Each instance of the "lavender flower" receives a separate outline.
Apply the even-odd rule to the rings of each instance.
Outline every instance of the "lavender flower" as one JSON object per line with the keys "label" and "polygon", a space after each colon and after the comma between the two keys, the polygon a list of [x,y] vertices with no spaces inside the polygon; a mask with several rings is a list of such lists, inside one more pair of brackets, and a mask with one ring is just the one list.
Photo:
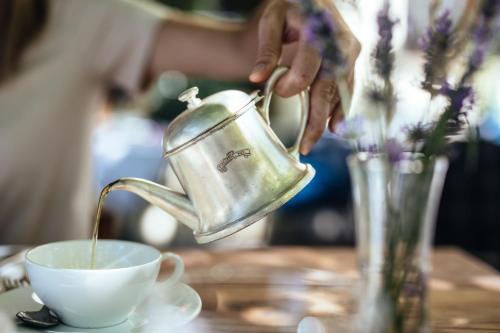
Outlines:
{"label": "lavender flower", "polygon": [[451,135],[459,133],[468,123],[467,116],[475,97],[472,87],[468,86],[461,86],[453,87],[445,81],[440,90],[438,92],[448,98],[449,104],[440,116],[433,129],[426,139],[423,149],[424,154],[428,156],[442,153],[446,144],[446,139]]}
{"label": "lavender flower", "polygon": [[433,128],[433,124],[431,123],[417,122],[416,124],[410,125],[403,127],[403,132],[405,132],[407,136],[407,139],[410,143],[415,144],[421,142],[427,138],[431,133]]}
{"label": "lavender flower", "polygon": [[369,153],[371,154],[375,154],[380,153],[380,151],[379,147],[375,144],[371,144],[367,146],[365,150]]}
{"label": "lavender flower", "polygon": [[474,73],[479,69],[483,62],[488,49],[492,34],[492,26],[500,6],[498,0],[483,0],[480,12],[478,19],[472,30],[472,34],[473,49],[468,60],[467,67],[458,84],[454,87],[446,82],[444,82],[439,92],[448,98],[449,104],[438,120],[432,134],[428,138],[424,146],[424,152],[429,155],[439,153],[443,150],[446,142],[446,137],[459,132],[468,122],[467,116],[474,102],[475,95],[474,91],[469,82]]}
{"label": "lavender flower", "polygon": [[473,49],[469,58],[466,70],[465,71],[460,82],[460,85],[464,85],[469,79],[483,64],[486,54],[489,49],[492,35],[492,25],[500,6],[500,1],[496,0],[484,0],[481,9],[480,14],[476,23],[473,27],[472,32]]}
{"label": "lavender flower", "polygon": [[367,89],[367,95],[370,100],[374,103],[377,104],[381,104],[385,102],[386,101],[385,98],[384,93],[382,88],[375,85],[373,85]]}
{"label": "lavender flower", "polygon": [[334,74],[337,78],[344,73],[346,66],[346,60],[338,43],[336,35],[338,31],[335,23],[332,18],[331,14],[326,11],[317,8],[312,0],[304,0],[300,2],[303,13],[307,20],[305,33],[306,39],[311,46],[315,48],[322,57],[321,71],[322,75],[329,75]]}
{"label": "lavender flower", "polygon": [[390,18],[389,13],[389,4],[386,0],[383,7],[379,12],[377,16],[377,20],[379,39],[375,48],[372,54],[375,70],[380,79],[383,84],[373,84],[373,86],[367,89],[368,97],[375,103],[384,106],[386,113],[387,124],[391,122],[393,116],[395,99],[394,94],[394,90],[391,79],[394,66],[394,53],[392,48],[393,28],[397,21]]}
{"label": "lavender flower", "polygon": [[394,164],[402,160],[404,156],[404,149],[403,147],[397,140],[393,139],[389,139],[385,141],[385,150],[387,154],[390,163]]}
{"label": "lavender flower", "polygon": [[440,93],[445,96],[449,99],[449,107],[451,111],[455,114],[460,113],[466,104],[466,101],[473,98],[474,92],[471,86],[459,86],[453,89],[448,82],[445,82],[440,89]]}
{"label": "lavender flower", "polygon": [[440,83],[445,79],[448,65],[450,49],[453,43],[452,24],[450,13],[447,9],[439,16],[436,19],[426,33],[421,39],[421,46],[424,52],[426,61],[424,65],[424,79],[422,83],[422,88],[428,91],[434,96],[436,93],[435,86]]}
{"label": "lavender flower", "polygon": [[488,23],[483,16],[480,16],[477,23],[473,29],[472,34],[473,45],[473,49],[469,57],[466,70],[461,80],[461,85],[465,84],[466,81],[480,68],[484,61],[486,53],[489,47],[490,35],[491,31],[490,31]]}
{"label": "lavender flower", "polygon": [[378,74],[379,75],[384,78],[389,78],[392,74],[394,62],[394,53],[392,48],[393,28],[398,21],[394,20],[389,17],[389,3],[385,1],[384,7],[378,13],[377,20],[379,40],[373,54],[373,57],[375,61],[375,67]]}
{"label": "lavender flower", "polygon": [[483,62],[485,57],[486,49],[485,45],[477,44],[476,47],[470,57],[468,66],[471,70],[471,72],[476,70],[480,68]]}
{"label": "lavender flower", "polygon": [[337,125],[335,133],[340,137],[346,140],[359,140],[364,134],[364,119],[360,116],[355,116],[345,120],[341,122]]}

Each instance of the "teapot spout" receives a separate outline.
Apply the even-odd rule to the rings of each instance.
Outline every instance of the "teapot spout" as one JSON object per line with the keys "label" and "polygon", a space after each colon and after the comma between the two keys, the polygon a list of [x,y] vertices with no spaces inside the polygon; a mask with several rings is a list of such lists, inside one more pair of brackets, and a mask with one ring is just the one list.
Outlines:
{"label": "teapot spout", "polygon": [[150,181],[138,178],[121,178],[110,184],[110,191],[117,190],[122,190],[134,193],[153,205],[158,207],[170,214],[179,221],[183,223],[193,230],[197,230],[199,225],[199,220],[195,210],[192,204],[186,195],[170,189],[166,187]]}

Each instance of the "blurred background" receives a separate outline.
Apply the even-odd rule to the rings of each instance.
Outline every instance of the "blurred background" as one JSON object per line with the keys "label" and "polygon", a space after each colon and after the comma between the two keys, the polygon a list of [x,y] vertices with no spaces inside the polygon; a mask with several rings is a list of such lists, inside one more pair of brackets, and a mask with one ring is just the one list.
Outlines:
{"label": "blurred background", "polygon": [[[316,176],[304,191],[276,212],[241,232],[209,245],[197,245],[190,230],[162,211],[149,205],[140,198],[125,192],[112,192],[108,197],[102,222],[101,238],[111,237],[145,242],[161,248],[184,247],[238,248],[277,245],[354,245],[354,225],[351,206],[350,180],[345,161],[350,149],[333,135],[325,133],[310,155],[301,158],[304,162],[312,164],[317,171]],[[500,73],[500,56],[494,55],[478,78],[478,83],[481,109],[473,121],[480,126],[481,137],[477,145],[477,158],[472,161],[468,158],[468,144],[460,141],[454,145],[450,168],[445,184],[436,230],[436,244],[459,246],[500,269],[500,149],[500,86],[497,78]],[[187,77],[174,71],[164,73],[145,96],[133,102],[120,87],[111,87],[108,92],[108,106],[101,111],[92,138],[95,187],[95,198],[103,186],[119,177],[139,177],[163,183],[182,191],[167,161],[162,159],[161,139],[167,124],[185,109],[184,103],[177,102],[177,95],[188,87],[199,86],[201,99],[224,89],[239,89],[249,92],[259,88],[244,82],[216,82]],[[416,50],[418,37],[423,34],[428,23],[428,5],[430,1],[393,1],[393,10],[399,21],[395,33],[394,45],[398,70],[395,77],[398,94],[399,131],[407,122],[418,120],[422,111],[415,108],[422,96],[417,87],[418,75],[422,59]],[[381,1],[362,0],[358,1],[337,1],[342,14],[364,47],[356,68],[357,81],[353,103],[354,114],[369,112],[369,105],[364,101],[363,88],[368,71],[368,62],[376,31],[374,18]],[[160,0],[164,4],[184,10],[238,20],[247,17],[261,1],[253,0]],[[277,97],[272,101],[271,114],[272,127],[287,146],[293,142],[298,127],[298,107],[296,98],[282,99]],[[443,1],[443,6],[453,8],[452,17],[456,20],[461,16],[466,0]]]}

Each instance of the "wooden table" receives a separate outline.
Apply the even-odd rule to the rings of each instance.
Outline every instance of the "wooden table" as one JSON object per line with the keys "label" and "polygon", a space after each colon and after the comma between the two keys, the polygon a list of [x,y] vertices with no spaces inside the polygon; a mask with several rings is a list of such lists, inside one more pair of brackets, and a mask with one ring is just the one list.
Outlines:
{"label": "wooden table", "polygon": [[[331,325],[328,332],[342,332],[342,327],[353,312],[353,287],[357,278],[355,266],[355,254],[353,250],[339,248],[284,247],[258,250],[210,252],[195,250],[179,252],[186,264],[185,282],[197,290],[203,301],[202,313],[188,328],[188,332],[229,332],[234,333],[257,332],[297,332],[297,326],[301,319],[307,316],[314,316]],[[433,333],[462,332],[500,332],[500,275],[492,268],[460,250],[449,248],[435,250],[433,259],[434,270],[431,282],[430,300]],[[162,267],[163,274],[168,268]]]}

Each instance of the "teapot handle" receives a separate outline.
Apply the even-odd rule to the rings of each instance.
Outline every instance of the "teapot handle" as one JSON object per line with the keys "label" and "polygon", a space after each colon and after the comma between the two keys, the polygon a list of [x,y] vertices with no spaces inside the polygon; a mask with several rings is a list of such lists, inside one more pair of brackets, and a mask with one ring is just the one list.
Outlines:
{"label": "teapot handle", "polygon": [[[306,127],[308,121],[309,109],[309,95],[308,88],[299,93],[301,105],[301,110],[300,125],[298,134],[295,142],[292,146],[288,148],[288,152],[299,161],[299,149]],[[278,66],[271,75],[268,80],[265,86],[264,91],[264,98],[261,113],[264,119],[268,125],[270,125],[269,114],[269,109],[270,103],[273,93],[274,88],[277,81],[287,72],[288,72],[289,68],[284,66]]]}

